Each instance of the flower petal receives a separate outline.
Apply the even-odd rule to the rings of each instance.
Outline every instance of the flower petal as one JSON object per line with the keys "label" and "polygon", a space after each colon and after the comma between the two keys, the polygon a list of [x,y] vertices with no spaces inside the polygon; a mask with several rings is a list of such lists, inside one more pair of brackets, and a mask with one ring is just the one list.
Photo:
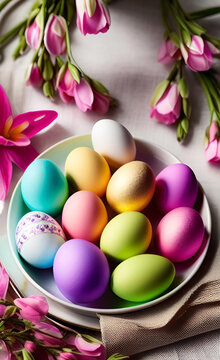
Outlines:
{"label": "flower petal", "polygon": [[9,281],[9,277],[6,271],[1,265],[0,263],[0,297],[1,299],[5,299],[8,287]]}
{"label": "flower petal", "polygon": [[0,85],[0,121],[0,133],[1,133],[4,127],[6,121],[12,114],[11,107],[7,96],[2,86]]}
{"label": "flower petal", "polygon": [[0,160],[1,158],[0,165],[0,201],[4,201],[6,197],[9,190],[10,185],[11,181],[12,173],[12,164],[10,159],[8,155],[7,149],[0,148]]}
{"label": "flower petal", "polygon": [[20,308],[20,313],[23,318],[33,322],[36,323],[40,321],[41,317],[47,314],[49,308],[46,299],[42,296],[28,296],[30,297],[22,298],[18,298],[14,300],[14,304],[18,307]]}
{"label": "flower petal", "polygon": [[24,122],[28,122],[30,124],[29,125],[22,133],[28,137],[29,138],[33,137],[33,136],[47,126],[56,119],[58,115],[56,111],[43,110],[41,111],[37,111],[24,113],[14,117],[14,121],[12,127],[12,129],[16,127]]}
{"label": "flower petal", "polygon": [[78,82],[75,86],[74,91],[74,96],[76,104],[81,111],[85,112],[92,109],[92,105],[94,100],[94,95],[92,90],[90,86],[87,81],[83,78],[82,78],[79,85]]}
{"label": "flower petal", "polygon": [[35,158],[39,155],[38,153],[31,144],[30,145],[23,147],[16,147],[14,146],[8,147],[7,152],[12,162],[16,164],[23,172]]}

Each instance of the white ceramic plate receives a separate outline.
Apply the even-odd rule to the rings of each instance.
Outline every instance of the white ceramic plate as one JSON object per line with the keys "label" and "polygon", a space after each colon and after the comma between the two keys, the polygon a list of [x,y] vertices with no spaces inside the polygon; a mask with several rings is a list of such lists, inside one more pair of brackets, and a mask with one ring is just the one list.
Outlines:
{"label": "white ceramic plate", "polygon": [[[30,285],[35,294],[38,293],[45,296],[54,305],[50,309],[51,314],[68,322],[75,324],[79,321],[79,325],[82,325],[78,317],[85,317],[88,323],[87,326],[91,328],[97,328],[97,313],[108,314],[114,314],[125,313],[144,309],[159,303],[174,294],[187,283],[198,270],[203,261],[207,251],[210,239],[211,227],[211,220],[210,211],[206,196],[200,187],[199,195],[195,207],[201,213],[206,230],[206,235],[199,251],[194,257],[187,261],[176,266],[176,276],[173,283],[166,293],[154,300],[142,303],[128,302],[118,298],[108,289],[103,297],[92,303],[80,305],[73,304],[61,294],[56,285],[53,278],[52,269],[44,270],[37,269],[27,264],[19,255],[16,248],[15,239],[15,229],[20,218],[29,210],[23,202],[20,189],[20,180],[13,193],[9,207],[7,224],[9,245],[16,267],[26,280],[26,284]],[[151,166],[154,171],[155,175],[159,172],[166,166],[180,161],[173,155],[161,148],[145,141],[136,140],[137,150],[137,154],[136,159],[145,161]],[[61,141],[42,153],[39,157],[48,159],[56,163],[63,172],[65,160],[70,151],[75,148],[81,146],[92,147],[90,134],[85,136],[73,137]],[[13,271],[10,275],[13,281]]]}

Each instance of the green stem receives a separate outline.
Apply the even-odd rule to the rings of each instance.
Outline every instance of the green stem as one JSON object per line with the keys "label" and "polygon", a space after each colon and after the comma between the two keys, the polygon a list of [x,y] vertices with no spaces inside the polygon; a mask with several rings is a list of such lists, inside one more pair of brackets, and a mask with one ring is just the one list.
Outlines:
{"label": "green stem", "polygon": [[5,0],[1,2],[0,5],[0,11],[3,10],[3,9],[6,5],[12,1],[13,0]]}
{"label": "green stem", "polygon": [[74,58],[72,54],[70,43],[69,32],[66,20],[65,22],[66,36],[67,55],[68,59],[69,62],[73,62],[78,69],[80,70],[81,74],[83,74],[83,71],[82,70],[77,63]]}
{"label": "green stem", "polygon": [[180,62],[179,61],[175,62],[175,63],[171,69],[171,70],[167,78],[167,80],[171,81],[170,82],[175,79],[176,76],[178,71],[179,71],[180,67]]}
{"label": "green stem", "polygon": [[10,39],[16,35],[17,35],[17,34],[22,27],[23,26],[26,24],[27,20],[28,19],[25,19],[22,21],[14,27],[1,37],[0,38],[0,45],[5,44],[3,43]]}
{"label": "green stem", "polygon": [[166,8],[167,0],[161,0],[161,12],[162,18],[164,25],[165,29],[166,28],[168,35],[171,33],[171,28],[169,24],[167,19],[167,15]]}
{"label": "green stem", "polygon": [[220,13],[220,7],[210,7],[212,8],[207,8],[202,10],[196,11],[188,14],[188,16],[190,19],[191,20],[196,20],[210,16],[215,15]]}
{"label": "green stem", "polygon": [[201,84],[204,90],[207,100],[211,116],[210,115],[212,123],[214,113],[215,113],[218,119],[218,121],[220,120],[219,113],[218,108],[217,110],[215,105],[216,105],[213,101],[212,93],[211,95],[209,88],[210,90],[208,83],[207,84],[207,79],[206,75],[202,72],[198,72],[198,75],[200,79]]}
{"label": "green stem", "polygon": [[64,0],[61,0],[60,11],[59,10],[59,15],[63,16],[64,8]]}

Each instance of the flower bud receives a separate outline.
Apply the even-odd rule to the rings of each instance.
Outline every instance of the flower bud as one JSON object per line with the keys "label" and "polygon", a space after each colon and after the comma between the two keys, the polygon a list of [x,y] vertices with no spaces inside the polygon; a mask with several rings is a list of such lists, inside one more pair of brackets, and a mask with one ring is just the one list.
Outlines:
{"label": "flower bud", "polygon": [[36,17],[33,23],[26,29],[25,34],[26,41],[29,46],[33,49],[38,49],[41,43],[43,30],[43,24],[42,26],[43,20],[43,14],[41,10],[38,15]]}
{"label": "flower bud", "polygon": [[51,14],[48,20],[45,28],[44,39],[44,43],[47,50],[51,55],[57,56],[65,53],[66,51],[66,42],[65,35],[66,37],[65,19],[61,16]]}
{"label": "flower bud", "polygon": [[96,34],[100,32],[105,32],[109,29],[110,23],[110,16],[107,8],[104,3],[100,0],[86,0],[84,1],[80,0],[76,0],[77,18],[77,25],[83,35],[90,34]]}
{"label": "flower bud", "polygon": [[216,163],[220,164],[220,127],[217,121],[213,121],[207,130],[208,134],[208,143],[206,147],[205,148],[205,152],[207,162]]}
{"label": "flower bud", "polygon": [[181,57],[181,53],[180,50],[176,44],[170,39],[166,40],[164,40],[161,45],[158,52],[158,62],[165,64],[169,64],[173,63]]}
{"label": "flower bud", "polygon": [[37,87],[40,87],[42,83],[42,76],[37,64],[35,63],[29,65],[26,71],[25,78],[25,82],[27,86],[30,85]]}
{"label": "flower bud", "polygon": [[192,71],[196,72],[201,71],[205,71],[209,70],[212,64],[213,60],[212,54],[207,42],[200,36],[194,35],[192,38],[191,43],[187,43],[185,47],[182,43],[180,47],[181,49],[182,55],[186,64]]}

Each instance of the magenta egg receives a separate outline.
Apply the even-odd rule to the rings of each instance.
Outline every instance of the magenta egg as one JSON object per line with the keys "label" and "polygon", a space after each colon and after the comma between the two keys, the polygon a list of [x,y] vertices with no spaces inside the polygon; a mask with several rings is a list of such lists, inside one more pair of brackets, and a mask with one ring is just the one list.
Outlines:
{"label": "magenta egg", "polygon": [[181,262],[186,260],[192,257],[199,249],[202,243],[205,231],[203,221],[199,213],[195,209],[188,207],[179,207],[171,211],[164,216],[159,223],[156,230],[156,241],[157,247],[159,254],[167,258],[173,262]]}
{"label": "magenta egg", "polygon": [[156,201],[159,208],[164,214],[170,211],[175,208],[185,206],[189,207],[193,207],[195,203],[197,197],[198,189],[198,185],[197,180],[194,173],[188,165],[180,163],[170,165],[165,168],[157,175],[156,180],[156,192],[155,190]]}
{"label": "magenta egg", "polygon": [[108,285],[110,274],[108,262],[104,254],[96,245],[85,240],[79,239],[72,239],[63,244],[59,249],[56,254],[53,265],[53,271],[55,282],[62,294],[73,303],[87,303],[97,299],[98,298],[103,295]]}

